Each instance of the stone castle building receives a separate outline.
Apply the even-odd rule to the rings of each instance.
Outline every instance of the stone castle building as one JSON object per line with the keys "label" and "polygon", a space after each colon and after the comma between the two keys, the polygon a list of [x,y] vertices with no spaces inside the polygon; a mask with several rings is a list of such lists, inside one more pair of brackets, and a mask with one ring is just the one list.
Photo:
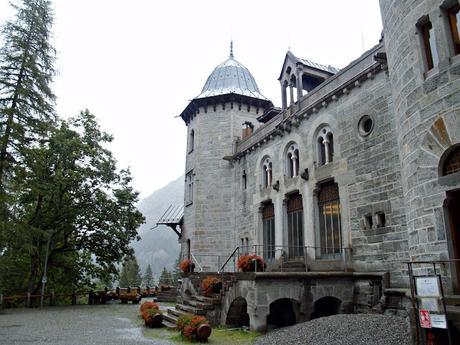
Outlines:
{"label": "stone castle building", "polygon": [[[181,237],[182,253],[195,261],[197,271],[218,272],[228,280],[220,309],[214,316],[218,322],[230,324],[249,323],[252,329],[264,330],[270,324],[281,325],[309,319],[320,312],[320,306],[344,312],[373,307],[388,288],[408,288],[409,280],[405,261],[460,259],[460,23],[458,1],[424,0],[380,0],[384,34],[380,42],[341,70],[296,57],[291,51],[287,52],[279,77],[283,105],[277,109],[260,91],[254,78],[246,67],[236,60],[233,53],[210,74],[200,94],[192,100],[181,114],[188,131],[184,217]],[[260,254],[267,263],[267,271],[231,277],[235,258],[245,252]],[[460,265],[450,264],[447,268],[445,289],[452,293],[460,290]],[[183,285],[184,299],[196,292],[197,286],[191,276]],[[278,310],[291,312],[281,320],[273,320]]]}

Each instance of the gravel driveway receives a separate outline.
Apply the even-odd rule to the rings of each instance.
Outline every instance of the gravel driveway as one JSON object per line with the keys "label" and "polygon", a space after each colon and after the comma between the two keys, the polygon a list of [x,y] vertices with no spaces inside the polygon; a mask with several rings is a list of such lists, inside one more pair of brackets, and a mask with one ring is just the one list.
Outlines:
{"label": "gravel driveway", "polygon": [[139,305],[108,304],[92,306],[86,305],[77,306],[49,307],[42,309],[10,309],[0,311],[0,345],[20,345],[25,344],[44,345],[172,345],[172,343],[162,340],[152,340],[144,338],[142,334],[142,328],[135,324],[135,316],[138,312]]}

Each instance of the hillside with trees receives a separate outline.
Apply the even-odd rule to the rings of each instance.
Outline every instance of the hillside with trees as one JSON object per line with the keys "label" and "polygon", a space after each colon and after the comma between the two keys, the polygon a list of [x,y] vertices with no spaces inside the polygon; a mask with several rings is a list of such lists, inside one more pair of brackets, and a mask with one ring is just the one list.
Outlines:
{"label": "hillside with trees", "polygon": [[139,203],[138,208],[145,217],[146,221],[140,227],[138,231],[141,240],[132,242],[131,245],[134,249],[142,272],[144,272],[149,263],[157,282],[165,266],[168,270],[173,271],[178,257],[180,248],[177,235],[171,228],[163,225],[154,228],[158,220],[170,205],[183,205],[184,181],[184,176],[181,176],[161,189],[156,191],[149,196],[145,198]]}

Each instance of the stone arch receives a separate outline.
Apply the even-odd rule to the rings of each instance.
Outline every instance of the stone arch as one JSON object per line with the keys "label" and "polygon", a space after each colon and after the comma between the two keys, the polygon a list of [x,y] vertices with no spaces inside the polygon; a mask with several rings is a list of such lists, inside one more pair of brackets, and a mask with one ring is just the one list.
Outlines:
{"label": "stone arch", "polygon": [[426,133],[423,137],[421,143],[418,158],[420,165],[431,168],[438,172],[443,160],[455,146],[460,143],[460,111],[457,110],[438,116]]}
{"label": "stone arch", "polygon": [[327,296],[320,298],[314,302],[313,312],[311,313],[310,320],[314,319],[338,314],[340,312],[342,301],[336,297],[332,296]]}
{"label": "stone arch", "polygon": [[235,299],[231,303],[227,313],[226,320],[226,325],[232,327],[240,327],[244,326],[249,327],[250,325],[250,320],[249,315],[247,312],[247,302],[245,298],[240,296]]}
{"label": "stone arch", "polygon": [[300,308],[300,304],[297,300],[288,298],[280,298],[270,303],[269,308],[269,313],[267,316],[267,328],[270,329],[284,327],[293,325],[297,322]]}
{"label": "stone arch", "polygon": [[459,173],[459,168],[460,148],[460,143],[457,143],[448,148],[440,158],[439,163],[438,172],[439,176],[444,176],[455,173]]}

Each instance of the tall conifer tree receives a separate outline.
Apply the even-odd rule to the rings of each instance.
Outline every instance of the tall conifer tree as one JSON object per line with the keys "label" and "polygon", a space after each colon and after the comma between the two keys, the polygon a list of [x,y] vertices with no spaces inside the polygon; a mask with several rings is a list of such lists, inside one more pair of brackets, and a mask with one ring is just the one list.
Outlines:
{"label": "tall conifer tree", "polygon": [[2,30],[3,45],[0,49],[0,167],[0,192],[2,196],[5,192],[5,176],[10,175],[21,160],[23,153],[23,148],[29,146],[46,132],[48,123],[53,120],[53,109],[55,97],[50,87],[54,73],[55,51],[50,42],[51,29],[53,22],[53,17],[50,0],[21,0],[19,5],[13,5],[16,11],[15,19],[6,23]]}

